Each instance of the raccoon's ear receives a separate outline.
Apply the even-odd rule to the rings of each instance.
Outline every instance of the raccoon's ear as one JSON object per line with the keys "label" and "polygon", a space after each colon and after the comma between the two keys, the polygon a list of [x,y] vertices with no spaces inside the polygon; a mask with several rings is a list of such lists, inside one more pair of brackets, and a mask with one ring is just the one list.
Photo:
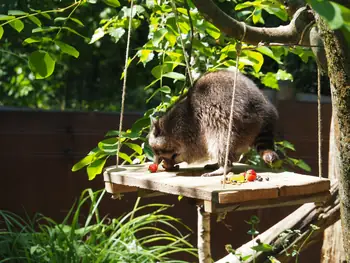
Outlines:
{"label": "raccoon's ear", "polygon": [[151,122],[151,130],[153,130],[154,136],[157,137],[160,135],[161,131],[159,123],[159,122],[160,121],[155,118],[151,116],[150,118]]}

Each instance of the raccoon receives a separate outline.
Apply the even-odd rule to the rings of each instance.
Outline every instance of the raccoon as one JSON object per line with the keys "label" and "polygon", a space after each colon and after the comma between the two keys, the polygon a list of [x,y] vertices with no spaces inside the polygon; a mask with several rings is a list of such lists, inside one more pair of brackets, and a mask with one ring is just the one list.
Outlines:
{"label": "raccoon", "polygon": [[[163,161],[163,165],[166,170],[177,168],[176,164],[183,162],[191,163],[215,160],[215,164],[205,166],[205,168],[213,168],[217,169],[202,176],[220,175],[224,173],[226,146],[228,136],[232,91],[235,79],[235,70],[219,70],[207,73],[200,77],[189,90],[187,94],[157,120],[152,120],[148,141],[154,153],[156,163]],[[241,154],[245,152],[251,147],[255,147],[266,163],[272,163],[277,160],[278,156],[274,150],[274,130],[278,115],[276,108],[268,100],[251,80],[241,73],[237,72],[237,82],[235,91],[232,130],[229,144],[228,173],[232,168],[232,163],[237,162]]]}

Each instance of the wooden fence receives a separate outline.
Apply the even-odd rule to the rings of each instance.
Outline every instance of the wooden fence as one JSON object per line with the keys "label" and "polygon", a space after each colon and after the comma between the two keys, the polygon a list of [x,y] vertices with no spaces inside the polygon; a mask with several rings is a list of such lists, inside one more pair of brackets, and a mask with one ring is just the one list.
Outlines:
{"label": "wooden fence", "polygon": [[[0,209],[5,209],[23,215],[25,210],[30,216],[36,211],[60,221],[84,188],[100,189],[104,187],[102,177],[97,177],[94,181],[89,181],[85,171],[71,172],[71,167],[101,140],[108,130],[116,129],[119,118],[118,114],[90,112],[55,112],[24,110],[0,110],[0,165],[1,169],[0,184]],[[293,155],[306,161],[312,168],[311,174],[317,175],[317,105],[313,103],[286,101],[278,105],[280,119],[278,127],[278,137],[291,141],[298,151]],[[289,207],[230,213],[224,222],[232,227],[231,231],[222,223],[217,223],[213,217],[212,236],[212,256],[217,259],[225,255],[224,244],[231,244],[235,248],[250,238],[246,233],[250,227],[243,221],[249,219],[251,215],[256,214],[262,220],[257,229],[262,232],[293,211],[297,207]],[[196,213],[195,204],[189,200],[178,201],[176,195],[159,198],[155,197],[143,200],[142,203],[158,202],[175,204],[169,211],[170,214],[180,218],[196,232]],[[113,200],[107,196],[101,205],[101,213],[117,216],[132,209],[136,196],[133,192],[125,196],[121,201]],[[327,175],[328,134],[331,114],[331,104],[323,104],[323,154],[324,174]],[[319,262],[320,243],[313,246],[301,256],[301,262]],[[125,127],[129,127],[141,114],[129,114],[125,116]],[[193,233],[191,241],[195,245],[196,239]]]}

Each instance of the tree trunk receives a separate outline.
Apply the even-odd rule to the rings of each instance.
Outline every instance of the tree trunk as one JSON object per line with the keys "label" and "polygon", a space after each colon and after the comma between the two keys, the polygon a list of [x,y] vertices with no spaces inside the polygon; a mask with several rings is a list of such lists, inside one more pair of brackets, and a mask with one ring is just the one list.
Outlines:
{"label": "tree trunk", "polygon": [[346,260],[350,262],[350,55],[348,45],[343,35],[340,31],[331,31],[322,19],[317,19],[317,24],[320,30],[324,42],[328,65],[328,73],[331,83],[332,103],[334,118],[334,134],[335,144],[333,158],[334,156],[334,167],[338,175],[342,229],[345,254]]}
{"label": "tree trunk", "polygon": [[[324,235],[321,258],[321,263],[336,263],[345,262],[345,254],[343,246],[341,224],[339,219],[337,222],[325,230]],[[330,128],[329,143],[329,153],[328,178],[333,182],[337,182],[338,175],[336,172],[334,153],[336,150],[336,144],[334,134],[334,117],[332,113],[332,119]]]}

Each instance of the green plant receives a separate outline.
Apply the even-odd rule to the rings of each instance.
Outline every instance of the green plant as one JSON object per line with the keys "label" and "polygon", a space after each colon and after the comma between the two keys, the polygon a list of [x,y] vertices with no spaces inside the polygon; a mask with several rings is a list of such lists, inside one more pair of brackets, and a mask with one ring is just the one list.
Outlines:
{"label": "green plant", "polygon": [[[272,169],[278,169],[289,170],[294,167],[297,167],[308,172],[311,172],[311,167],[307,163],[300,159],[293,158],[289,156],[289,151],[295,151],[294,145],[288,141],[284,140],[284,141],[275,141],[275,147],[280,156],[280,160],[279,160],[273,164],[269,165]],[[242,161],[245,163],[257,166],[263,167],[267,166],[255,149],[251,148],[247,153],[242,156]]]}
{"label": "green plant", "polygon": [[[8,211],[0,211],[1,224],[0,231],[0,262],[95,262],[186,262],[181,260],[172,259],[173,254],[180,252],[186,253],[196,256],[196,250],[186,240],[187,236],[183,236],[178,227],[183,225],[177,218],[162,214],[170,205],[156,204],[151,204],[143,206],[139,205],[140,199],[138,199],[132,211],[118,218],[101,217],[98,207],[104,195],[104,191],[93,192],[90,188],[82,192],[78,202],[74,204],[62,223],[57,223],[50,218],[37,214],[32,220],[24,219],[17,215]],[[83,211],[88,207],[88,213],[85,218]]]}

